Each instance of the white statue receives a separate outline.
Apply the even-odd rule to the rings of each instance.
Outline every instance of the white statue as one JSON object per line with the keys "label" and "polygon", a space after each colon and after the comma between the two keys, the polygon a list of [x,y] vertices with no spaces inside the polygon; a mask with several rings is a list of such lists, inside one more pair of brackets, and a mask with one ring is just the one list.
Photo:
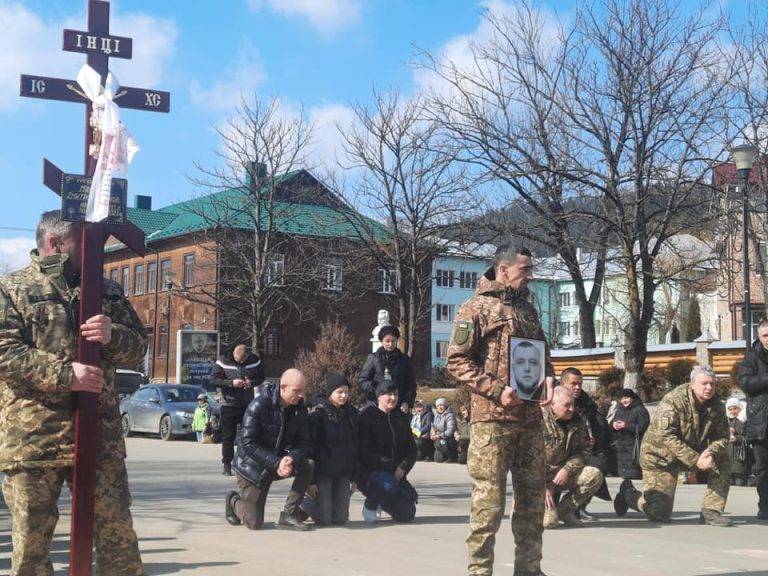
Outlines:
{"label": "white statue", "polygon": [[378,336],[379,332],[382,327],[390,324],[390,316],[387,310],[382,309],[378,311],[377,320],[377,325],[373,328],[371,340],[372,350],[374,353],[381,347],[381,343]]}

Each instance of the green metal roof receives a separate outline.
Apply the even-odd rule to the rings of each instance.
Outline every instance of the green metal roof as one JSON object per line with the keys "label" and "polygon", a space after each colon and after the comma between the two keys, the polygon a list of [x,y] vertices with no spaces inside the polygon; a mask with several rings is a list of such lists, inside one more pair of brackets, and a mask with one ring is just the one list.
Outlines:
{"label": "green metal roof", "polygon": [[[254,226],[255,209],[247,189],[228,189],[208,195],[177,203],[155,210],[128,208],[126,217],[145,232],[147,244],[207,230],[217,225],[250,230]],[[387,237],[384,227],[353,210],[302,203],[278,202],[262,202],[260,218],[262,229],[267,228],[271,211],[275,231],[287,234],[314,237],[360,238],[358,229],[363,227],[375,230],[380,239]],[[276,179],[285,182],[300,172],[293,172]],[[123,248],[122,243],[108,246],[107,251],[115,251]]]}

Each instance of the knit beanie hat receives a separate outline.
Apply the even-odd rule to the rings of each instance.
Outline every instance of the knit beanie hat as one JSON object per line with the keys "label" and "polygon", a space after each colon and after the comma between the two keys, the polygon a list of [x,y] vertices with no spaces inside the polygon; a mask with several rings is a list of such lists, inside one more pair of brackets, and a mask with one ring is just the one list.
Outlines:
{"label": "knit beanie hat", "polygon": [[387,335],[393,335],[396,339],[400,339],[400,334],[399,330],[396,326],[390,325],[385,325],[379,330],[378,337],[379,341],[383,341],[384,337]]}
{"label": "knit beanie hat", "polygon": [[391,380],[385,380],[377,384],[376,389],[376,396],[378,397],[384,394],[392,392],[397,392],[398,390],[397,384]]}
{"label": "knit beanie hat", "polygon": [[349,383],[344,375],[340,373],[327,373],[325,376],[325,384],[324,388],[327,396],[329,396],[338,388],[345,386],[349,386]]}

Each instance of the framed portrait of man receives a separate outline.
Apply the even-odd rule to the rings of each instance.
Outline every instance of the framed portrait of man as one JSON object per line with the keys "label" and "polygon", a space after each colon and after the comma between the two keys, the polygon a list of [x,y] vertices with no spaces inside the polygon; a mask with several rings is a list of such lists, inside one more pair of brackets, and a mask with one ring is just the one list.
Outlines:
{"label": "framed portrait of man", "polygon": [[509,384],[515,391],[520,400],[537,400],[540,394],[541,386],[545,379],[545,345],[544,341],[514,337],[509,337]]}

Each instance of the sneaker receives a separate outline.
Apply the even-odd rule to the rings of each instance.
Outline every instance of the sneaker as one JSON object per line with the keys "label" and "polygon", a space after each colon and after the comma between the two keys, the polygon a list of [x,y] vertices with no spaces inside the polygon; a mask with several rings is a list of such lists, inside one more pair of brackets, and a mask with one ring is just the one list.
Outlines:
{"label": "sneaker", "polygon": [[231,467],[231,463],[224,463],[223,466],[222,475],[227,476],[233,476],[232,470]]}
{"label": "sneaker", "polygon": [[240,499],[240,495],[235,491],[231,491],[227,493],[225,500],[225,517],[228,523],[234,526],[241,525],[241,521],[239,517],[235,514],[235,505],[236,501]]}
{"label": "sneaker", "polygon": [[299,531],[306,531],[310,530],[310,526],[304,523],[300,518],[285,511],[282,511],[280,515],[279,519],[276,525],[277,529],[285,529]]}
{"label": "sneaker", "polygon": [[380,518],[381,510],[380,506],[374,510],[368,509],[364,503],[362,510],[363,519],[367,523],[372,524],[378,522]]}
{"label": "sneaker", "polygon": [[613,504],[615,512],[618,516],[623,517],[627,512],[629,508],[629,505],[626,498],[627,493],[634,489],[631,480],[625,479],[621,484],[618,492],[614,498]]}
{"label": "sneaker", "polygon": [[712,526],[721,527],[728,527],[733,525],[732,521],[728,518],[725,517],[718,511],[710,509],[702,509],[700,516],[700,523]]}

